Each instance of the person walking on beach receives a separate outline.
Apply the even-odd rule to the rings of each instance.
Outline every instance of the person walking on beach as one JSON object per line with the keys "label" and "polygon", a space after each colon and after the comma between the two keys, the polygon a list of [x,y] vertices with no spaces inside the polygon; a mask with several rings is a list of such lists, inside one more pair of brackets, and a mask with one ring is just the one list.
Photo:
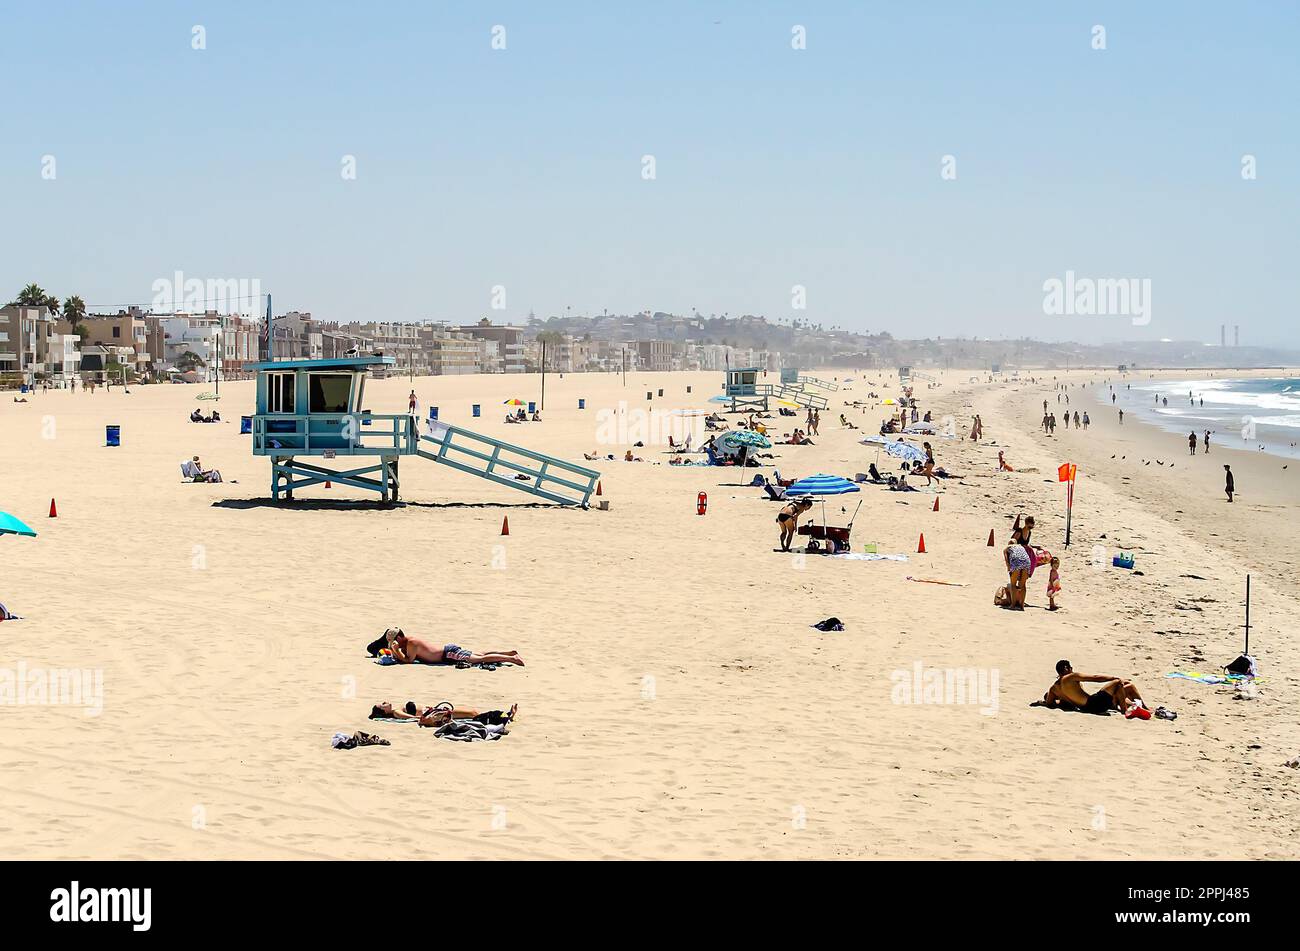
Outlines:
{"label": "person walking on beach", "polygon": [[1082,421],[1084,430],[1086,431],[1090,424],[1090,418],[1087,412],[1085,411]]}
{"label": "person walking on beach", "polygon": [[1203,453],[1208,455],[1210,444],[1210,431],[1208,430],[1204,431],[1203,447]]}
{"label": "person walking on beach", "polygon": [[1194,457],[1197,452],[1197,443],[1198,439],[1195,431],[1192,431],[1189,435],[1189,454]]}
{"label": "person walking on beach", "polygon": [[1123,423],[1124,411],[1120,408],[1118,412],[1119,416],[1119,424],[1122,425]]}
{"label": "person walking on beach", "polygon": [[417,410],[417,399],[415,391],[411,390],[408,399],[408,413],[411,415],[415,415]]}
{"label": "person walking on beach", "polygon": [[1226,474],[1225,485],[1225,490],[1227,497],[1227,501],[1230,503],[1234,501],[1235,485],[1234,477],[1229,465],[1225,463],[1224,468]]}

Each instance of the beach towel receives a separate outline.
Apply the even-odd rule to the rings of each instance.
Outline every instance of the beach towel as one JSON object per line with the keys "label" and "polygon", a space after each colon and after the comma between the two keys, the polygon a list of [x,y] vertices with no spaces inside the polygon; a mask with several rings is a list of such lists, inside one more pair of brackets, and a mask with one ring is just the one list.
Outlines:
{"label": "beach towel", "polygon": [[1241,684],[1247,682],[1261,682],[1262,678],[1254,678],[1240,674],[1228,673],[1224,675],[1194,671],[1175,671],[1166,674],[1167,679],[1186,679],[1201,683],[1213,685],[1232,684]]}
{"label": "beach towel", "polygon": [[435,736],[450,740],[464,742],[487,741],[498,740],[508,733],[507,725],[485,723],[474,720],[453,720],[435,730]]}

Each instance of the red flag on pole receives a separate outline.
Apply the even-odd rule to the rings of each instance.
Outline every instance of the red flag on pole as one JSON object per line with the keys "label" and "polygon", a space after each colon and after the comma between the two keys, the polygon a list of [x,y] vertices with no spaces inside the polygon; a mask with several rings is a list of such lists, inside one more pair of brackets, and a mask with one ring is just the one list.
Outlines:
{"label": "red flag on pole", "polygon": [[1070,463],[1063,463],[1058,468],[1058,482],[1074,482],[1077,470],[1077,465]]}

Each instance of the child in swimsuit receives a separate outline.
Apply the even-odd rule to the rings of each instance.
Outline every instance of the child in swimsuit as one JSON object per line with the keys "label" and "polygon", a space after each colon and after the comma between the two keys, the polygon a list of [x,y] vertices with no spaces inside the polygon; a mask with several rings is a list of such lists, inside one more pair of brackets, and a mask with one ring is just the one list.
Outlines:
{"label": "child in swimsuit", "polygon": [[1061,586],[1059,578],[1059,570],[1060,562],[1059,557],[1053,557],[1050,562],[1051,568],[1047,590],[1047,595],[1049,602],[1049,610],[1056,611],[1057,607],[1055,600],[1056,595],[1061,591]]}

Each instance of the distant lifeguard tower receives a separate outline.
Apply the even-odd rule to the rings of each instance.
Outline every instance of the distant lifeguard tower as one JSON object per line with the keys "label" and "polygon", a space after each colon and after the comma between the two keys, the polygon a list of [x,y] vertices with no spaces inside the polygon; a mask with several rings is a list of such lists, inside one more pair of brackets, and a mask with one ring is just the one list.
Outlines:
{"label": "distant lifeguard tower", "polygon": [[[768,400],[772,397],[801,406],[819,409],[827,408],[828,402],[824,396],[807,391],[800,379],[798,370],[782,370],[782,382],[778,385],[757,383],[761,371],[758,367],[727,369],[725,380],[724,394],[720,401],[730,403],[731,412],[756,409],[766,412],[768,408]],[[787,375],[793,372],[792,382],[787,382]]]}
{"label": "distant lifeguard tower", "polygon": [[771,384],[759,384],[758,380],[761,370],[756,367],[726,369],[724,396],[730,401],[731,411],[735,412],[743,408],[753,408],[766,412],[768,408],[768,398],[773,390]]}
{"label": "distant lifeguard tower", "polygon": [[[256,411],[252,419],[252,453],[272,458],[271,489],[273,499],[293,499],[295,490],[329,482],[379,493],[384,503],[399,501],[399,461],[402,456],[423,457],[473,475],[565,505],[588,505],[600,472],[431,419],[424,434],[419,433],[416,417],[408,414],[374,414],[363,408],[367,371],[384,369],[396,363],[393,357],[369,356],[342,359],[273,361],[248,364],[248,368],[257,372]],[[339,458],[350,460],[352,467],[336,469],[303,461],[303,457],[331,460]]]}
{"label": "distant lifeguard tower", "polygon": [[782,368],[781,373],[781,383],[792,388],[805,389],[812,387],[835,392],[839,389],[838,383],[831,381],[827,381],[811,376],[806,376],[797,368]]}

